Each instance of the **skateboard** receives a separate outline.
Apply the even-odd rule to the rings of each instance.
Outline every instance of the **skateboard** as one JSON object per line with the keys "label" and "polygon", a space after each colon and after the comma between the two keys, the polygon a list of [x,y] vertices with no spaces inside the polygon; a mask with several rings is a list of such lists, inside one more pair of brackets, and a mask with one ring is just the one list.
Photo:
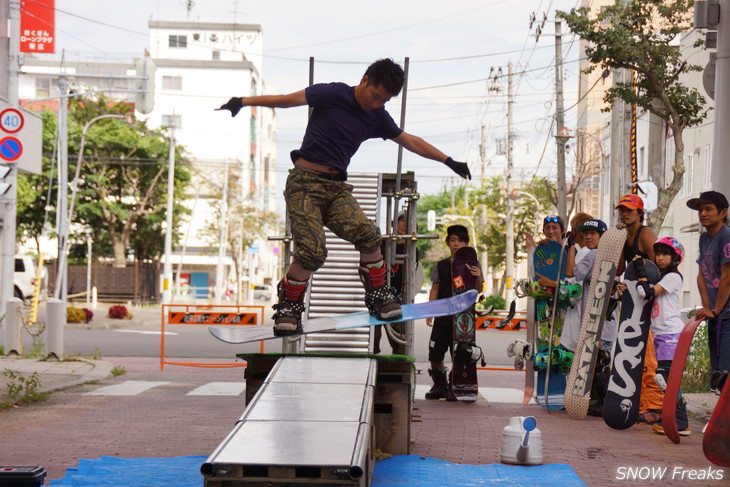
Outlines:
{"label": "skateboard", "polygon": [[[648,301],[640,296],[637,291],[638,284],[637,261],[631,261],[627,267],[623,278],[626,288],[621,300],[621,318],[618,328],[612,368],[603,408],[603,416],[605,424],[615,429],[625,429],[634,425],[639,413],[641,386],[644,369],[644,360],[651,322],[651,315],[654,302],[653,298]],[[648,282],[655,285],[660,279],[660,271],[654,263],[647,259],[642,259]]]}
{"label": "skateboard", "polygon": [[595,259],[594,265],[578,338],[573,360],[567,381],[564,399],[565,409],[572,418],[583,419],[587,415],[589,404],[594,371],[598,354],[602,329],[608,307],[610,294],[626,237],[626,229],[610,228],[602,235]]}
{"label": "skateboard", "polygon": [[[294,337],[304,334],[347,329],[422,319],[430,317],[449,316],[456,314],[472,305],[477,295],[476,290],[471,290],[454,297],[415,304],[407,304],[402,306],[402,315],[400,319],[389,321],[380,320],[366,311],[327,317],[323,317],[302,321],[302,333],[287,336]],[[273,325],[248,326],[224,325],[226,326],[209,326],[209,332],[215,337],[222,341],[230,343],[245,343],[263,340],[269,340],[283,337],[274,335]]]}
{"label": "skateboard", "polygon": [[[453,394],[459,401],[471,403],[476,401],[478,396],[478,388],[476,364],[480,358],[484,364],[484,359],[481,350],[476,344],[476,317],[474,305],[471,305],[454,315],[453,324],[453,350],[451,378],[451,385]],[[476,279],[471,273],[471,267],[479,265],[475,249],[471,247],[462,247],[455,252],[451,266],[453,295],[458,296],[475,287]]]}
{"label": "skateboard", "polygon": [[666,387],[664,394],[662,413],[662,426],[667,437],[676,444],[680,443],[680,436],[677,429],[676,418],[677,401],[679,396],[682,379],[687,359],[696,330],[703,320],[694,318],[686,323],[680,335],[672,362]]}

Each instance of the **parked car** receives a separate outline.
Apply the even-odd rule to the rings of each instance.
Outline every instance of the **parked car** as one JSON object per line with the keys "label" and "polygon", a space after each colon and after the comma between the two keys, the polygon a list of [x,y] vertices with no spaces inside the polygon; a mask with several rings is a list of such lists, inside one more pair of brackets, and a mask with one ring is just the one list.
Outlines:
{"label": "parked car", "polygon": [[[23,300],[27,300],[31,298],[34,291],[37,274],[37,265],[35,259],[29,255],[15,256],[14,283],[14,296]],[[41,271],[41,290],[39,298],[41,300],[45,299],[47,292],[47,281],[48,279],[47,270],[44,265]]]}
{"label": "parked car", "polygon": [[274,294],[274,289],[272,285],[254,285],[254,299],[272,301]]}

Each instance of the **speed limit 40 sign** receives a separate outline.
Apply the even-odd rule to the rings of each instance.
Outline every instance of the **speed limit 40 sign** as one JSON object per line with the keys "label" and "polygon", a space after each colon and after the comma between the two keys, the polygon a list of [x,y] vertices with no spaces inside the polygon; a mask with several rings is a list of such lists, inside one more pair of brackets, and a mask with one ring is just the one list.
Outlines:
{"label": "speed limit 40 sign", "polygon": [[12,134],[19,132],[23,128],[24,122],[23,114],[18,110],[14,108],[8,108],[0,112],[0,127],[4,132]]}

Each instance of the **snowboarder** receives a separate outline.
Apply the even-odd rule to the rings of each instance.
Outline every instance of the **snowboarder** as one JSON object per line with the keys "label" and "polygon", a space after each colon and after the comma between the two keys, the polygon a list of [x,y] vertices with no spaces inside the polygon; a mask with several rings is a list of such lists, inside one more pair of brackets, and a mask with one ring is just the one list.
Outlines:
{"label": "snowboarder", "polygon": [[386,269],[380,249],[382,231],[367,218],[352,195],[352,187],[346,183],[348,164],[362,142],[371,138],[389,139],[420,156],[443,163],[461,177],[472,179],[467,163],[457,162],[424,140],[400,129],[383,106],[401,91],[404,81],[404,70],[391,59],[380,59],[369,66],[358,85],[350,86],[344,83],[315,84],[303,90],[284,95],[266,95],[232,98],[218,110],[229,110],[234,117],[245,106],[262,106],[272,108],[285,108],[309,105],[312,111],[300,149],[292,151],[291,158],[295,167],[290,171],[284,193],[295,247],[293,260],[286,274],[278,284],[278,303],[273,306],[276,335],[289,335],[301,332],[301,315],[305,310],[304,299],[310,276],[323,265],[327,255],[323,226],[354,245],[360,253],[359,273],[366,291],[365,301],[370,313],[384,320],[398,319],[402,314],[397,294],[386,284]]}
{"label": "snowboarder", "polygon": [[[426,322],[428,326],[433,326],[429,342],[429,359],[431,367],[429,371],[434,384],[431,390],[425,394],[425,398],[434,400],[445,398],[451,401],[456,401],[448,382],[448,370],[444,362],[446,351],[453,348],[453,335],[454,325],[452,315],[435,319],[427,318]],[[431,275],[432,285],[429,297],[431,301],[453,296],[451,264],[454,255],[458,249],[469,246],[469,236],[467,228],[461,225],[453,225],[448,227],[446,241],[452,256],[438,261]],[[475,289],[482,290],[483,282],[480,266],[471,266],[471,272],[476,278]]]}

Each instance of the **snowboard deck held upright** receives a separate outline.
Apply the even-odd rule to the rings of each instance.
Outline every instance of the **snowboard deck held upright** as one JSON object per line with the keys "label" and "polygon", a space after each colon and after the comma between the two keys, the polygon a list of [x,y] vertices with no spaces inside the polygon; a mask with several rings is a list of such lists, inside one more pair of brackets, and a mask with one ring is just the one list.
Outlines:
{"label": "snowboard deck held upright", "polygon": [[680,444],[680,438],[677,427],[676,418],[677,401],[679,393],[687,359],[696,330],[703,320],[694,318],[686,323],[680,335],[672,362],[663,401],[662,416],[662,424],[666,435],[673,443]]}
{"label": "snowboard deck held upright", "polygon": [[564,401],[566,411],[572,418],[583,419],[587,415],[595,366],[599,349],[603,325],[611,291],[624,244],[626,240],[626,229],[610,228],[602,235],[595,260],[578,339],[571,369],[567,379]]}
{"label": "snowboard deck held upright", "polygon": [[[422,319],[430,317],[449,316],[459,313],[473,304],[478,294],[474,289],[454,297],[415,304],[402,305],[402,315],[400,319],[388,321],[380,320],[366,312],[360,312],[327,317],[316,318],[302,321],[302,333],[288,336],[293,337],[303,334],[355,328]],[[213,336],[222,341],[236,344],[275,339],[283,337],[275,335],[273,325],[247,326],[237,325],[209,326],[209,331]]]}
{"label": "snowboard deck held upright", "polygon": [[[476,363],[482,351],[476,346],[476,321],[475,308],[473,304],[454,315],[453,348],[451,379],[452,392],[459,401],[471,403],[476,401],[478,396],[478,387]],[[473,247],[462,247],[455,252],[451,267],[453,296],[460,296],[474,289],[476,278],[471,273],[471,268],[478,265],[477,253]]]}
{"label": "snowboard deck held upright", "polygon": [[703,451],[707,459],[716,465],[725,466],[730,466],[730,383],[726,383],[709,421],[703,437]]}
{"label": "snowboard deck held upright", "polygon": [[[636,261],[632,261],[628,265],[624,274],[624,281],[626,288],[621,300],[621,320],[619,324],[611,373],[604,403],[603,414],[604,422],[613,429],[627,429],[635,424],[639,413],[641,387],[644,368],[644,360],[651,323],[651,316],[654,300],[648,301],[638,295],[638,277],[636,271]],[[660,278],[660,271],[654,263],[647,259],[642,259],[649,284],[656,284]]]}

